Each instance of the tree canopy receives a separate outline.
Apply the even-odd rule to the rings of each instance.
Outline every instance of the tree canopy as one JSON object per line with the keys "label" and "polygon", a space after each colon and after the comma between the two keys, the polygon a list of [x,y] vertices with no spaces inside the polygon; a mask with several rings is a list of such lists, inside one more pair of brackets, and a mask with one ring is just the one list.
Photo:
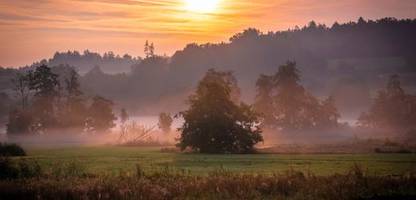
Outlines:
{"label": "tree canopy", "polygon": [[398,75],[392,75],[389,80],[385,88],[379,91],[370,108],[367,112],[362,113],[358,121],[358,124],[363,127],[372,128],[380,128],[389,130],[408,131],[409,129],[416,128],[416,97],[408,94],[402,89],[400,80]]}
{"label": "tree canopy", "polygon": [[338,125],[339,114],[334,104],[334,101],[332,97],[328,97],[328,99],[321,101],[305,90],[305,89],[300,83],[300,73],[296,66],[296,62],[288,62],[285,64],[280,66],[277,72],[273,76],[261,75],[256,84],[258,93],[254,105],[256,110],[262,117],[262,127],[283,129],[289,131],[294,130],[317,129],[321,129],[334,127]]}
{"label": "tree canopy", "polygon": [[254,112],[251,107],[242,103],[238,106],[232,99],[232,81],[230,73],[217,71],[210,69],[199,83],[195,93],[189,97],[189,109],[181,113],[185,121],[183,125],[180,129],[181,133],[180,141],[178,145],[182,150],[188,147],[203,153],[248,153],[253,151],[254,145],[263,140],[260,129],[257,125],[257,116]]}

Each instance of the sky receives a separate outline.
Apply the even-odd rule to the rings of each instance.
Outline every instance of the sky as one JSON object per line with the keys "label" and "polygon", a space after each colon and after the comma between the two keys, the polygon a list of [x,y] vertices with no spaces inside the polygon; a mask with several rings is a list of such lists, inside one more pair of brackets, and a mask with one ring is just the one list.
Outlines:
{"label": "sky", "polygon": [[335,21],[342,22],[355,21],[361,16],[367,19],[375,19],[384,17],[409,18],[416,18],[416,0],[245,0],[0,0],[0,66],[7,67],[14,67],[27,65],[45,58],[51,58],[56,51],[76,50],[82,52],[87,49],[101,53],[112,51],[117,54],[129,54],[135,56],[143,56],[143,46],[146,40],[154,43],[156,47],[156,53],[162,55],[171,55],[177,50],[182,49],[186,44],[195,42],[199,43],[228,41],[231,36],[249,27],[257,28],[264,32],[282,30],[304,25],[312,20],[331,26]]}

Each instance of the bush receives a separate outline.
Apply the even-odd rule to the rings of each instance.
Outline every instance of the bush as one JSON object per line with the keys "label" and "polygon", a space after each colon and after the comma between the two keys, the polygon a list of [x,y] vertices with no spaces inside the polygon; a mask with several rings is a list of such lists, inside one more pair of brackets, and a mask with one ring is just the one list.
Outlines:
{"label": "bush", "polygon": [[0,156],[26,156],[26,152],[21,147],[16,144],[14,144],[0,143]]}
{"label": "bush", "polygon": [[11,179],[26,178],[39,177],[42,173],[41,174],[41,169],[38,163],[37,162],[33,162],[26,160],[22,160],[14,161],[7,157],[0,157],[0,180],[4,180],[5,179],[9,180]]}

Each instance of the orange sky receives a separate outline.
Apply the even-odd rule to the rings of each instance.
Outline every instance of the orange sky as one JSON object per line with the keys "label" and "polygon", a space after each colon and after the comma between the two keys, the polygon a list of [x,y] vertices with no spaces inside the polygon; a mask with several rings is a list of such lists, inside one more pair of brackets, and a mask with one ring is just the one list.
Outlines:
{"label": "orange sky", "polygon": [[156,44],[156,53],[171,55],[175,50],[183,48],[185,44],[193,42],[197,43],[227,41],[230,36],[248,27],[256,27],[265,32],[272,30],[284,30],[299,25],[303,25],[312,20],[331,25],[334,21],[343,22],[358,19],[359,15],[367,19],[373,19],[389,16],[399,18],[416,18],[416,0],[247,0],[220,0],[217,9],[210,13],[198,13],[187,10],[184,4],[185,0],[0,0],[0,65],[5,67],[26,65],[44,58],[50,58],[55,51],[80,50],[88,49],[102,53],[106,51],[113,51],[118,54],[142,55],[144,41],[148,39]]}

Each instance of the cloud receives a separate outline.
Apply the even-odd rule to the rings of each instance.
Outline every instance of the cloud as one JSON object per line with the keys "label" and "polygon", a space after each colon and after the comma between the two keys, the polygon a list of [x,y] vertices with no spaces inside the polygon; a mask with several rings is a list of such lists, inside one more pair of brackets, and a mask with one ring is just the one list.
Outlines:
{"label": "cloud", "polygon": [[[360,16],[367,18],[373,18],[389,16],[396,17],[416,17],[414,0],[337,0],[258,0],[254,1],[242,0],[221,0],[219,8],[215,13],[201,14],[187,12],[184,8],[183,0],[35,0],[0,0],[0,39],[4,49],[16,49],[16,52],[7,52],[8,58],[4,58],[4,52],[0,52],[0,65],[14,65],[13,62],[1,63],[5,61],[14,59],[19,63],[18,53],[24,48],[29,48],[27,44],[44,46],[53,45],[48,48],[57,50],[64,47],[83,48],[88,40],[88,48],[101,47],[105,45],[107,50],[116,49],[122,50],[132,54],[141,54],[141,47],[137,48],[138,43],[151,40],[160,46],[160,50],[164,53],[173,53],[173,50],[182,48],[185,44],[193,42],[217,42],[226,40],[232,35],[248,27],[256,27],[265,31],[292,28],[297,25],[302,26],[312,20],[322,23],[330,24],[336,21],[343,22],[356,19]],[[34,49],[32,53],[38,55],[40,50]],[[79,38],[89,38],[80,43]],[[9,57],[16,54],[16,58]],[[44,52],[46,58],[48,52]]]}

